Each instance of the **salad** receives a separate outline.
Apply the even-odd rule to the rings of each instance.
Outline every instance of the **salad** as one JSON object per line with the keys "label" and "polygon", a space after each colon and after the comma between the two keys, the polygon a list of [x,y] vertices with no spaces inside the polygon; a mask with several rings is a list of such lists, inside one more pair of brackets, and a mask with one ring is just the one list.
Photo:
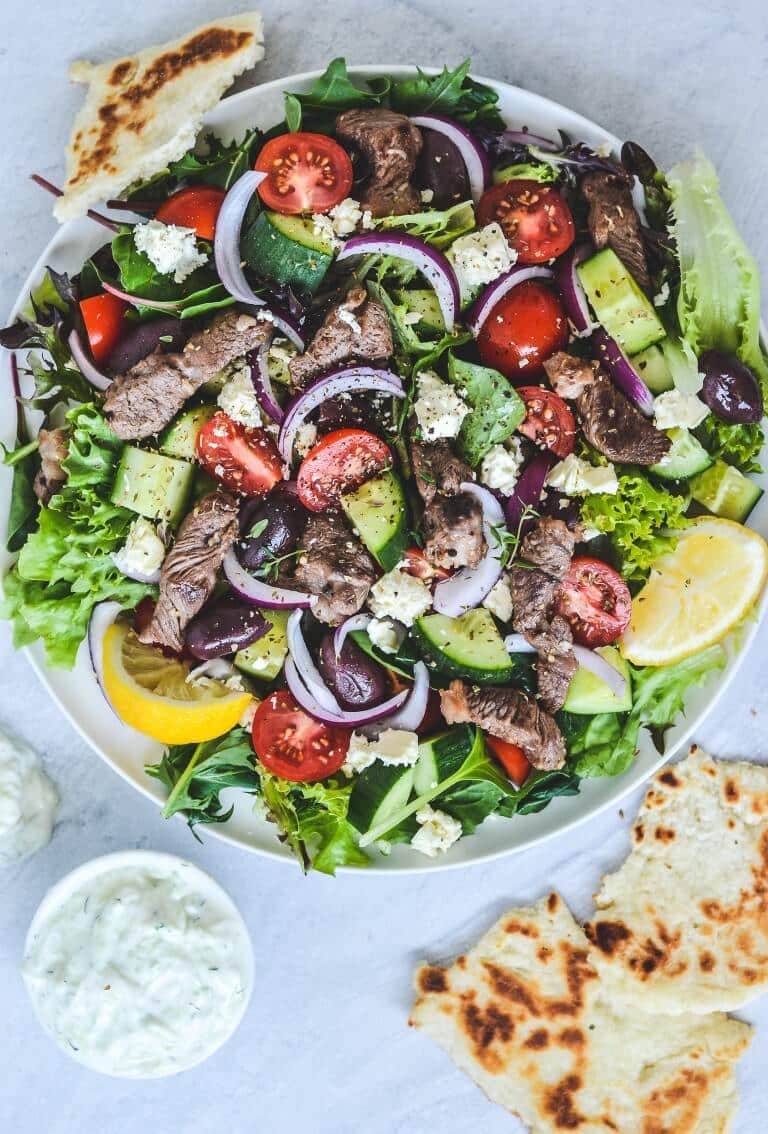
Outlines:
{"label": "salad", "polygon": [[[724,637],[752,613],[768,571],[767,544],[745,524],[758,499],[766,362],[760,343],[757,269],[720,198],[715,170],[701,154],[664,172],[632,141],[617,154],[595,150],[576,137],[543,138],[501,118],[495,92],[469,77],[469,63],[432,75],[359,81],[336,58],[307,94],[285,94],[285,121],[227,144],[207,134],[180,160],[108,205],[115,220],[90,214],[112,231],[73,279],[49,269],[17,322],[2,333],[20,406],[7,546],[19,556],[4,580],[4,606],[19,646],[41,639],[51,666],[72,666],[79,648],[88,648],[101,690],[122,721],[166,745],[161,761],[145,769],[167,787],[166,817],[181,812],[191,825],[226,822],[232,790],[246,792],[305,867],[363,866],[398,843],[436,857],[492,816],[507,819],[539,810],[589,777],[621,775],[632,764],[643,727],[658,741],[683,708],[686,691],[725,665]],[[29,434],[23,405],[43,412],[36,437]],[[35,391],[21,399],[21,370],[30,372]]]}

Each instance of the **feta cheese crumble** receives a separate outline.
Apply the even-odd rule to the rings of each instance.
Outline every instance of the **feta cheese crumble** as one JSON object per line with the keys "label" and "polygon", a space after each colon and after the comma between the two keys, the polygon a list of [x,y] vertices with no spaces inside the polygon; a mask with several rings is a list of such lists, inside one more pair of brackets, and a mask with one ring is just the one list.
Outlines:
{"label": "feta cheese crumble", "polygon": [[381,619],[373,618],[368,625],[367,632],[371,643],[383,653],[396,653],[398,649],[404,633],[391,619]]}
{"label": "feta cheese crumble", "polygon": [[481,604],[502,622],[510,621],[513,611],[512,595],[509,581],[506,576],[501,576]]}
{"label": "feta cheese crumble", "polygon": [[517,259],[517,254],[509,245],[499,224],[493,222],[485,227],[455,240],[451,246],[451,257],[462,287],[462,291],[470,292],[481,286],[490,283],[503,273],[509,270]]}
{"label": "feta cheese crumble", "polygon": [[371,588],[369,599],[369,607],[376,618],[390,618],[409,626],[432,606],[432,597],[429,587],[421,580],[396,568],[381,577]]}
{"label": "feta cheese crumble", "polygon": [[297,429],[294,441],[294,456],[298,458],[303,459],[313,447],[317,439],[317,427],[311,423],[305,423]]}
{"label": "feta cheese crumble", "polygon": [[433,201],[434,197],[434,190],[429,188],[425,188],[420,191],[420,198],[423,203],[429,204]]}
{"label": "feta cheese crumble", "polygon": [[594,466],[572,453],[553,467],[550,471],[545,482],[547,486],[557,489],[567,495],[583,495],[603,493],[614,494],[618,491],[618,482],[614,466],[611,462],[604,466]]}
{"label": "feta cheese crumble", "polygon": [[669,298],[670,292],[669,283],[665,281],[657,294],[653,298],[654,306],[662,308]]}
{"label": "feta cheese crumble", "polygon": [[326,243],[332,251],[337,251],[341,248],[342,243],[338,238],[335,231],[333,221],[330,215],[320,214],[313,214],[312,217],[314,234]]}
{"label": "feta cheese crumble", "polygon": [[372,765],[377,760],[392,766],[413,766],[418,758],[418,735],[414,732],[396,729],[384,729],[377,739],[370,739],[356,732],[352,734],[348,751],[342,770],[347,776],[357,773]]}
{"label": "feta cheese crumble", "polygon": [[461,399],[451,385],[442,381],[436,373],[430,370],[419,372],[417,376],[418,397],[414,404],[414,411],[424,439],[428,441],[432,441],[442,438],[455,438],[458,434],[464,419],[470,412],[470,408]]}
{"label": "feta cheese crumble", "polygon": [[482,483],[506,496],[511,496],[517,482],[521,465],[523,460],[523,455],[519,439],[513,438],[508,447],[500,444],[492,446],[481,462],[480,477]]}
{"label": "feta cheese crumble", "polygon": [[339,320],[349,326],[354,334],[358,336],[362,334],[362,329],[360,324],[353,311],[345,305],[341,305],[338,310],[338,316]]}
{"label": "feta cheese crumble", "polygon": [[232,420],[251,428],[259,428],[262,424],[262,414],[255,393],[249,368],[243,365],[228,377],[217,398],[217,404]]}
{"label": "feta cheese crumble", "polygon": [[173,274],[175,283],[181,283],[197,268],[208,261],[208,255],[197,250],[195,230],[175,225],[168,225],[153,219],[143,223],[137,224],[133,231],[134,244],[138,251],[144,253],[161,274]]}
{"label": "feta cheese crumble", "polygon": [[130,525],[124,546],[112,554],[112,558],[119,571],[129,577],[137,575],[150,576],[160,569],[166,554],[165,545],[158,535],[155,526],[147,519],[139,517]]}
{"label": "feta cheese crumble", "polygon": [[676,388],[658,395],[654,401],[654,422],[657,428],[662,430],[679,427],[691,429],[696,428],[709,414],[709,408],[694,394],[685,394]]}
{"label": "feta cheese crumble", "polygon": [[458,820],[441,810],[427,806],[416,812],[416,818],[420,825],[420,830],[412,837],[411,844],[415,849],[429,857],[435,857],[440,853],[447,851],[462,835],[462,825]]}

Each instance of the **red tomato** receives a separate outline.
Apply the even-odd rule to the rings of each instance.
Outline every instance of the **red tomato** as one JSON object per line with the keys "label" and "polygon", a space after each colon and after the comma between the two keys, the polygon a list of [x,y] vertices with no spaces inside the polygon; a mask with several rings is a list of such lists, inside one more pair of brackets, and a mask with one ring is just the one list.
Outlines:
{"label": "red tomato", "polygon": [[604,646],[615,642],[629,623],[631,612],[631,597],[627,585],[618,573],[604,562],[595,558],[583,556],[574,558],[568,572],[562,581],[558,609],[571,625],[575,642],[588,647]]}
{"label": "red tomato", "polygon": [[574,451],[575,445],[576,428],[574,416],[564,400],[547,388],[539,386],[526,386],[516,388],[526,406],[526,416],[517,430],[541,447],[547,449],[562,459]]}
{"label": "red tomato", "polygon": [[405,551],[403,557],[403,570],[413,576],[424,581],[445,580],[451,576],[451,571],[434,565],[427,559],[424,551],[415,545]]}
{"label": "red tomato", "polygon": [[226,194],[223,190],[210,186],[189,186],[174,193],[160,206],[155,215],[156,219],[164,223],[194,229],[199,238],[210,241],[214,238],[216,223],[220,209]]}
{"label": "red tomato", "polygon": [[350,194],[353,182],[353,171],[350,157],[338,143],[325,135],[299,132],[279,136],[268,141],[259,154],[254,168],[269,175],[258,187],[258,192],[267,207],[283,214],[326,213]]}
{"label": "red tomato", "polygon": [[303,460],[297,478],[297,489],[301,501],[309,511],[320,512],[337,503],[343,494],[353,491],[372,477],[377,475],[393,463],[388,445],[367,430],[346,428],[333,431],[321,439]]}
{"label": "red tomato", "polygon": [[279,690],[270,694],[257,708],[252,725],[252,743],[256,754],[267,769],[285,779],[295,782],[310,782],[325,779],[340,769],[346,757],[350,739],[350,731],[336,726],[328,726],[316,720],[300,707],[289,690]]}
{"label": "red tomato", "polygon": [[125,326],[124,316],[130,304],[107,292],[80,301],[80,309],[87,333],[91,354],[95,363],[100,366],[105,363],[116,345]]}
{"label": "red tomato", "polygon": [[261,429],[244,427],[219,410],[203,427],[197,436],[196,451],[198,459],[209,474],[233,491],[247,495],[265,495],[283,478],[283,463],[270,435]]}
{"label": "red tomato", "polygon": [[501,299],[491,311],[481,329],[477,341],[478,350],[483,364],[500,371],[511,380],[536,376],[541,371],[544,360],[566,346],[568,338],[568,323],[562,304],[550,287],[537,280],[527,280],[517,285]]}
{"label": "red tomato", "polygon": [[486,225],[495,221],[502,227],[508,242],[518,252],[517,262],[521,264],[537,264],[561,255],[571,246],[575,238],[575,228],[571,210],[558,192],[533,180],[512,180],[493,187],[484,193],[478,205],[478,224]]}
{"label": "red tomato", "polygon": [[485,734],[485,744],[495,758],[501,763],[510,779],[519,787],[523,784],[529,773],[531,766],[522,749],[516,745],[489,734]]}

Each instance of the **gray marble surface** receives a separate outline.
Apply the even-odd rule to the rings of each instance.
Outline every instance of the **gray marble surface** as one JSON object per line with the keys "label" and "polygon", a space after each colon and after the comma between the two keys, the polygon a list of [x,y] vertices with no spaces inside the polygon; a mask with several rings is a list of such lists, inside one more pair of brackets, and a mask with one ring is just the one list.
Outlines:
{"label": "gray marble surface", "polygon": [[[22,1134],[72,1134],[99,1129],[107,1134],[244,1132],[410,1134],[514,1131],[516,1122],[495,1108],[426,1041],[405,1028],[413,963],[424,956],[444,958],[469,943],[505,905],[523,903],[556,885],[579,915],[586,915],[600,873],[619,864],[627,849],[626,826],[639,797],[543,848],[486,866],[430,877],[311,877],[208,840],[200,847],[181,824],[165,824],[152,804],[136,794],[87,749],[46,696],[24,658],[12,653],[6,627],[0,629],[0,725],[16,731],[41,751],[63,797],[54,843],[30,862],[0,874],[0,1068],[0,1121]],[[649,0],[641,6],[610,0],[517,6],[496,0],[319,1],[264,0],[268,51],[255,82],[321,65],[338,53],[355,62],[397,61],[438,64],[471,55],[477,72],[504,78],[565,102],[624,137],[635,136],[664,164],[699,142],[718,165],[728,203],[768,277],[768,233],[761,205],[768,168],[763,132],[767,92],[768,19],[761,0],[672,4]],[[42,1034],[32,1016],[18,973],[26,927],[45,889],[73,866],[103,852],[137,846],[180,852],[212,871],[238,902],[253,935],[257,962],[256,992],[247,1019],[227,1047],[201,1068],[174,1080],[140,1085],[101,1078],[68,1061]],[[25,179],[32,170],[61,181],[61,154],[80,95],[66,84],[66,64],[78,57],[98,59],[171,36],[209,17],[212,8],[201,0],[172,0],[163,4],[5,0],[2,41],[0,311],[7,312],[31,262],[54,229],[49,200]],[[741,675],[696,738],[716,753],[768,759],[764,670],[768,654],[764,632],[746,660]],[[763,1072],[768,1060],[768,999],[743,1014],[759,1026],[740,1073],[742,1097],[737,1134],[755,1134],[768,1124]]]}

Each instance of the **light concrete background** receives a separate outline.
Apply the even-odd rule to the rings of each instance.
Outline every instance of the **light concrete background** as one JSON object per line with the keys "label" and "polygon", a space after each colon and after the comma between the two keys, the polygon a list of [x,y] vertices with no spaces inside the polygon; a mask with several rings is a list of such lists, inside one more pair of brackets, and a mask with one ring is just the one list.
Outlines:
{"label": "light concrete background", "polygon": [[[18,1134],[169,1134],[173,1132],[319,1134],[460,1134],[477,1129],[493,1134],[518,1130],[515,1121],[495,1108],[424,1039],[406,1029],[411,969],[419,957],[444,958],[471,942],[507,904],[525,903],[556,885],[579,915],[587,915],[600,873],[619,864],[628,847],[626,828],[639,797],[542,849],[482,867],[426,878],[314,878],[208,840],[200,847],[181,823],[169,824],[90,752],[48,700],[24,658],[12,653],[6,626],[0,627],[0,725],[14,730],[42,751],[63,799],[53,844],[32,861],[0,873],[0,1124]],[[726,199],[768,278],[768,230],[764,218],[768,155],[763,141],[768,100],[768,16],[762,0],[628,3],[606,0],[515,5],[497,0],[317,1],[263,0],[268,50],[255,82],[320,66],[339,53],[352,62],[453,63],[471,54],[475,71],[512,81],[572,106],[621,136],[638,138],[663,165],[700,143],[719,167]],[[235,1038],[203,1067],[173,1080],[144,1084],[107,1080],[81,1068],[52,1046],[33,1019],[18,973],[26,927],[44,891],[67,870],[97,854],[138,845],[182,853],[211,871],[237,900],[253,935],[257,962],[256,991],[249,1014]],[[67,63],[80,56],[97,60],[173,36],[211,17],[246,5],[184,0],[169,2],[6,0],[0,49],[0,201],[0,312],[7,312],[31,263],[54,229],[49,199],[26,180],[34,170],[60,182],[63,149],[80,94],[66,84]],[[768,759],[765,688],[766,636],[763,632],[726,698],[696,738],[716,754]],[[768,1059],[768,999],[743,1014],[759,1026],[740,1073],[742,1100],[736,1134],[756,1134],[768,1125],[764,1072]]]}

